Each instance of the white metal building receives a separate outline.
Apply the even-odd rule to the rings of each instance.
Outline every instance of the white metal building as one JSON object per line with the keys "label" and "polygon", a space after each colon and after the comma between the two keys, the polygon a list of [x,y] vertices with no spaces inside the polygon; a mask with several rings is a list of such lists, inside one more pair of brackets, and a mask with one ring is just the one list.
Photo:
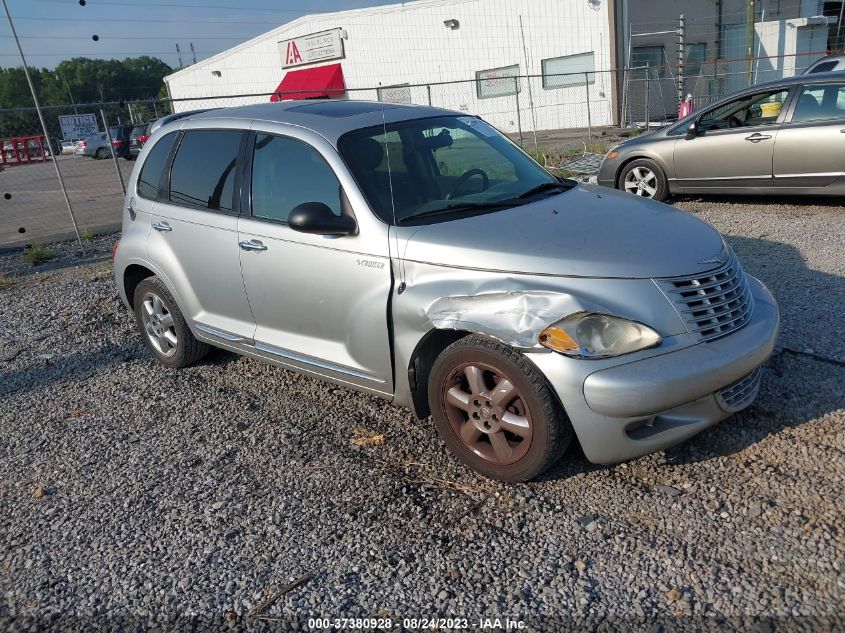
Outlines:
{"label": "white metal building", "polygon": [[[504,131],[556,129],[612,124],[617,89],[612,74],[604,71],[614,66],[615,40],[612,30],[613,1],[602,0],[420,0],[387,6],[305,16],[164,78],[173,99],[202,98],[174,103],[176,110],[267,101],[267,94],[278,90],[283,98],[351,98],[437,105],[479,115]],[[209,97],[248,94],[264,96],[215,99]],[[532,79],[516,77],[534,74]]]}

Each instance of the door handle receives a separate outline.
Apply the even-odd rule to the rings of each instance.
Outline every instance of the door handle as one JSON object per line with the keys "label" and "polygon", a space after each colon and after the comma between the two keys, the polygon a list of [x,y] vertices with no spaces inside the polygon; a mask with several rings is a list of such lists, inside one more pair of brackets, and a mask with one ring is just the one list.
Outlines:
{"label": "door handle", "polygon": [[157,231],[164,232],[168,232],[172,231],[172,227],[168,223],[164,222],[156,222],[151,226]]}
{"label": "door handle", "polygon": [[763,140],[767,140],[773,138],[769,135],[764,135],[759,133],[755,133],[745,138],[745,140],[751,142],[756,143]]}
{"label": "door handle", "polygon": [[268,247],[258,240],[251,240],[249,241],[243,241],[239,242],[239,246],[242,250],[249,251],[266,251]]}

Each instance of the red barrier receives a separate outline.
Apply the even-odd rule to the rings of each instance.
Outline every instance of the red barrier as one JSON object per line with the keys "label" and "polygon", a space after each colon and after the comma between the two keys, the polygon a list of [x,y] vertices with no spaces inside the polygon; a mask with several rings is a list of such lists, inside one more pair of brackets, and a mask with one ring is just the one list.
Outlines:
{"label": "red barrier", "polygon": [[44,162],[52,158],[49,143],[44,135],[38,135],[34,136],[16,137],[0,140],[1,149],[0,150],[0,165],[7,166]]}

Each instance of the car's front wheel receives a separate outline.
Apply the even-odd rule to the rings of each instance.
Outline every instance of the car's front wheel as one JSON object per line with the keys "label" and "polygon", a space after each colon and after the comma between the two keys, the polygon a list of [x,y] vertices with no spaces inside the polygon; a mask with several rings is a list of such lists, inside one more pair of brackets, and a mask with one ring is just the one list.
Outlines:
{"label": "car's front wheel", "polygon": [[198,361],[208,353],[209,346],[195,338],[189,328],[181,311],[165,285],[158,277],[152,276],[145,279],[139,283],[134,292],[134,311],[137,325],[147,347],[160,363],[171,368],[182,368]]}
{"label": "car's front wheel", "polygon": [[108,158],[109,154],[109,153],[108,149],[102,147],[98,149],[97,150],[95,154],[95,158],[101,160]]}
{"label": "car's front wheel", "polygon": [[468,466],[489,477],[505,481],[526,481],[538,476],[556,462],[571,442],[572,432],[569,422],[543,376],[523,356],[504,344],[482,336],[472,335],[453,343],[436,358],[429,380],[428,393],[434,424],[440,436],[455,455]]}
{"label": "car's front wheel", "polygon": [[663,169],[654,161],[647,159],[636,159],[625,166],[618,180],[618,188],[632,194],[660,201],[666,200],[669,194],[667,180]]}

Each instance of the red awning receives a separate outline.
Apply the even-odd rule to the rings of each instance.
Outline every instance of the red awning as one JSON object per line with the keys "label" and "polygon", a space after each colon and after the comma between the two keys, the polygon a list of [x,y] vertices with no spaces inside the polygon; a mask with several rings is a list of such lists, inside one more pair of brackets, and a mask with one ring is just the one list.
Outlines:
{"label": "red awning", "polygon": [[341,63],[324,66],[288,71],[270,98],[273,103],[281,100],[295,100],[336,97],[345,93],[345,86]]}

